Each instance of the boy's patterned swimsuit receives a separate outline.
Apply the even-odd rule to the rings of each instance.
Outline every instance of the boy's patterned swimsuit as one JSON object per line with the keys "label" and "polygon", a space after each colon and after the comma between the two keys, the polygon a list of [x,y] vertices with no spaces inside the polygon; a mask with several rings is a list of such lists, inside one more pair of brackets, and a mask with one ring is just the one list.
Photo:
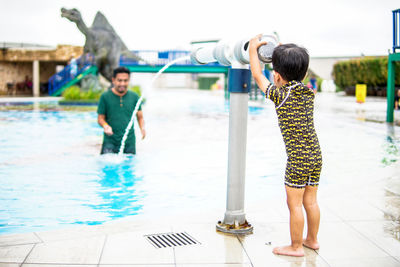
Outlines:
{"label": "boy's patterned swimsuit", "polygon": [[302,188],[307,185],[318,186],[322,163],[322,157],[319,143],[314,126],[313,114],[314,104],[314,92],[310,89],[300,82],[292,81],[287,84],[278,88],[272,84],[267,87],[266,92],[266,97],[272,100],[275,104],[279,125],[284,141],[288,158],[285,174],[285,184],[290,187]]}

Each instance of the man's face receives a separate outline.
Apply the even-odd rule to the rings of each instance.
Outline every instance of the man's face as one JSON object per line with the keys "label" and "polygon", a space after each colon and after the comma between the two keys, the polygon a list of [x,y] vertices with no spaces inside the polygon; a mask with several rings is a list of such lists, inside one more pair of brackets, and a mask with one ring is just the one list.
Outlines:
{"label": "man's face", "polygon": [[115,78],[113,76],[112,81],[112,82],[116,91],[119,93],[123,93],[127,91],[128,86],[130,77],[129,74],[125,73],[118,73]]}

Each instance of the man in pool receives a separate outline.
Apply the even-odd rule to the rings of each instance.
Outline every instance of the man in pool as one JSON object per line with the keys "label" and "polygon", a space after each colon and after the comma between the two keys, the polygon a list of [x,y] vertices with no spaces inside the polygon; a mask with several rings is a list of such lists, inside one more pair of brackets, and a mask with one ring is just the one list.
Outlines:
{"label": "man in pool", "polygon": [[[113,86],[112,88],[101,95],[97,110],[98,116],[98,124],[104,129],[103,142],[101,150],[101,154],[112,153],[118,153],[120,149],[123,136],[139,98],[137,94],[127,89],[130,78],[130,70],[124,67],[118,67],[113,72],[112,82]],[[136,154],[136,151],[134,127],[132,127],[127,137],[125,144],[124,153],[132,154]],[[136,115],[140,130],[142,135],[142,139],[144,139],[146,135],[144,124],[143,112],[141,106],[140,106]]]}

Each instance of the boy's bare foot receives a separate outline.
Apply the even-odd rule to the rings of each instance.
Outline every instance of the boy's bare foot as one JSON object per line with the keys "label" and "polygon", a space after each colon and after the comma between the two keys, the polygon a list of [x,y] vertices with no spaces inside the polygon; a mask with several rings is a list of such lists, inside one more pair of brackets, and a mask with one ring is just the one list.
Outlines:
{"label": "boy's bare foot", "polygon": [[307,239],[303,239],[303,246],[304,246],[311,249],[316,250],[318,250],[320,247],[319,243],[315,241],[308,241]]}
{"label": "boy's bare foot", "polygon": [[295,249],[291,246],[285,246],[283,247],[276,247],[273,249],[273,253],[278,255],[282,255],[291,256],[300,257],[304,256],[304,251],[302,247]]}

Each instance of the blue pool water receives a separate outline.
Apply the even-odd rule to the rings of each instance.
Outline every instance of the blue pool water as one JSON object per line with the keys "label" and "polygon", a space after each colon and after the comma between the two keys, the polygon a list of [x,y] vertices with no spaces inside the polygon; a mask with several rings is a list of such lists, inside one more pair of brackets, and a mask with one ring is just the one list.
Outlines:
{"label": "blue pool water", "polygon": [[0,176],[2,181],[0,188],[0,232],[13,232],[30,231],[53,228],[63,224],[98,224],[107,220],[137,213],[141,208],[141,204],[135,204],[138,197],[135,193],[134,185],[140,180],[133,169],[134,157],[124,157],[120,164],[116,164],[105,162],[95,153],[91,139],[102,134],[96,124],[96,114],[92,112],[74,112],[62,111],[16,111],[0,112],[0,124],[5,131],[0,140],[1,145]]}
{"label": "blue pool water", "polygon": [[[49,230],[77,224],[93,225],[123,218],[159,218],[164,215],[197,213],[221,209],[221,220],[225,206],[228,140],[229,106],[220,93],[186,90],[161,90],[150,97],[144,109],[147,137],[142,141],[137,132],[137,156],[99,155],[102,138],[102,130],[97,124],[97,115],[94,108],[73,108],[57,106],[56,102],[38,104],[25,107],[18,106],[0,107],[0,192],[0,234]],[[372,169],[377,172],[399,159],[399,127],[387,128],[384,124],[370,123],[331,111],[322,96],[316,114],[316,125],[324,155],[324,168],[320,184],[327,186],[344,184],[347,180],[340,173],[357,173],[355,180],[368,178],[373,182],[376,177],[368,176]],[[285,166],[285,152],[272,104],[257,103],[249,108],[248,128],[246,187],[246,205],[251,206],[284,195],[282,177]]]}
{"label": "blue pool water", "polygon": [[[97,115],[94,108],[74,108],[58,106],[57,102],[41,103],[34,107],[29,101],[24,108],[21,103],[3,105],[3,110],[0,114],[0,123],[3,133],[0,138],[1,149],[0,164],[0,233],[25,232],[57,228],[63,225],[78,224],[98,224],[115,219],[145,213],[145,202],[150,201],[147,206],[156,205],[151,210],[163,210],[166,204],[152,198],[147,199],[149,192],[148,186],[153,187],[150,191],[159,196],[168,196],[168,192],[156,179],[169,179],[168,184],[177,183],[176,178],[186,171],[178,167],[172,157],[177,149],[189,149],[181,138],[173,133],[166,134],[165,138],[170,138],[168,147],[163,147],[164,141],[151,138],[161,133],[162,129],[152,132],[152,126],[167,128],[174,118],[163,111],[161,115],[148,116],[148,140],[139,142],[147,142],[152,146],[158,146],[159,151],[155,153],[146,153],[140,148],[139,156],[126,155],[122,157],[111,155],[100,156],[99,152],[102,138],[102,130],[97,124]],[[228,104],[219,97],[214,99],[219,105],[204,105],[200,102],[190,103],[180,107],[193,116],[222,116],[225,120],[229,111]],[[195,130],[190,128],[195,126],[196,121],[191,122],[191,126],[182,121],[182,130]],[[250,113],[259,114],[263,108],[250,106]],[[165,153],[169,153],[169,160],[158,158]],[[191,169],[189,178],[196,175],[196,169]],[[158,185],[152,186],[152,179]],[[156,166],[163,169],[157,171]],[[145,176],[146,168],[150,168]],[[207,128],[200,131],[206,132]],[[164,192],[154,192],[159,190]]]}

